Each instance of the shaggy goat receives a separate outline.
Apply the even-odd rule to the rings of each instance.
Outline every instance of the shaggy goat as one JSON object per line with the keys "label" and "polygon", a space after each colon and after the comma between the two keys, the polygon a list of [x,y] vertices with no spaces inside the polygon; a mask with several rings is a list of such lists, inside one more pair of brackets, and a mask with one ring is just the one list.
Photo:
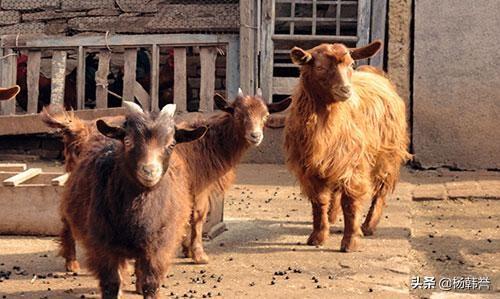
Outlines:
{"label": "shaggy goat", "polygon": [[202,231],[209,207],[209,198],[211,194],[223,194],[232,184],[235,176],[234,169],[247,149],[253,146],[258,146],[263,140],[263,128],[269,114],[285,110],[289,105],[292,99],[286,99],[278,103],[265,104],[259,91],[256,96],[244,96],[241,90],[233,103],[228,103],[221,95],[216,95],[214,99],[217,107],[222,111],[207,119],[202,118],[191,123],[197,126],[203,125],[209,127],[205,137],[189,144],[179,145],[176,149],[186,162],[191,186],[191,196],[194,204],[190,232],[183,243],[184,254],[193,258],[196,263],[207,263],[209,259],[203,248],[202,237]]}
{"label": "shaggy goat", "polygon": [[[285,147],[288,167],[298,177],[302,190],[312,203],[313,231],[307,242],[310,245],[322,245],[329,235],[329,220],[332,224],[341,208],[344,215],[344,234],[341,244],[341,251],[355,251],[357,241],[362,234],[369,235],[373,233],[380,218],[387,195],[394,190],[401,164],[410,157],[407,148],[409,142],[404,103],[389,80],[369,67],[364,71],[354,71],[352,67],[355,60],[371,57],[381,48],[381,41],[376,41],[364,47],[351,50],[342,44],[323,44],[306,51],[296,47],[291,51],[292,62],[301,66],[300,82],[292,97],[292,104],[285,126]],[[371,206],[363,226],[360,227],[362,201],[371,199]]]}
{"label": "shaggy goat", "polygon": [[75,239],[81,241],[86,249],[88,268],[98,277],[103,298],[117,298],[120,288],[119,268],[129,259],[136,259],[137,288],[145,298],[158,298],[159,285],[170,261],[182,238],[186,222],[188,222],[191,204],[187,196],[188,188],[184,162],[173,151],[175,144],[194,140],[203,136],[207,127],[199,127],[193,130],[180,130],[175,128],[173,116],[175,109],[175,105],[166,105],[158,115],[144,113],[137,104],[126,102],[129,111],[122,126],[111,126],[103,120],[97,120],[96,127],[101,134],[94,134],[82,145],[80,154],[68,179],[60,208],[63,224],[61,235],[61,254],[66,260],[67,270],[77,271],[79,267],[75,252]]}

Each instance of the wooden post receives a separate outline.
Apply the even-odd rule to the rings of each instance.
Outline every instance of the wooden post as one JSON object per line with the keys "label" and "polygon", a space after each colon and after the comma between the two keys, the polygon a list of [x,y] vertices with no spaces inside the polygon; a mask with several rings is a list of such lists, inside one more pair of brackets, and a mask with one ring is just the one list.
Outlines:
{"label": "wooden post", "polygon": [[137,52],[136,47],[131,49],[125,49],[124,58],[124,66],[123,89],[123,101],[129,101],[134,102],[134,86],[136,79]]}
{"label": "wooden post", "polygon": [[[385,44],[386,15],[387,11],[387,0],[380,0],[378,1],[372,1],[371,31],[371,41],[379,39]],[[370,64],[376,67],[383,68],[384,60],[384,48],[379,53],[370,59]]]}
{"label": "wooden post", "polygon": [[177,106],[177,111],[183,112],[187,112],[187,81],[186,58],[186,47],[181,47],[179,48],[174,48],[174,102]]}
{"label": "wooden post", "polygon": [[240,71],[241,69],[240,78],[240,86],[245,94],[254,94],[255,90],[255,60],[256,38],[257,25],[255,21],[256,10],[255,8],[255,0],[248,0],[244,1],[240,1]]}
{"label": "wooden post", "polygon": [[65,78],[66,65],[67,53],[64,51],[53,51],[52,61],[51,78],[52,79],[51,92],[51,104],[57,104],[64,105],[64,100]]}
{"label": "wooden post", "polygon": [[275,0],[264,0],[262,7],[263,16],[262,19],[262,38],[261,45],[262,43],[261,62],[261,69],[260,86],[262,90],[263,96],[268,102],[272,102],[273,78],[274,52],[274,43],[272,37],[274,33],[275,5]]}
{"label": "wooden post", "polygon": [[204,112],[213,112],[213,100],[215,85],[215,65],[217,54],[217,49],[214,47],[201,47],[200,50],[201,70],[200,82],[200,110]]}
{"label": "wooden post", "polygon": [[[357,30],[357,34],[358,38],[357,47],[364,46],[368,44],[370,39],[370,32],[371,0],[358,0],[358,15]],[[356,64],[363,65],[368,63],[368,59],[358,60]]]}
{"label": "wooden post", "polygon": [[[6,49],[3,54],[6,56],[11,55],[4,58],[1,65],[2,69],[1,70],[1,81],[3,86],[10,86],[16,83],[17,69],[17,57],[14,53],[12,49]],[[1,110],[3,115],[11,115],[15,114],[15,110],[16,104],[15,98],[10,100],[1,102]]]}
{"label": "wooden post", "polygon": [[240,75],[239,60],[240,54],[239,43],[239,39],[235,38],[228,43],[226,51],[227,52],[226,59],[226,81],[227,99],[231,100],[235,99],[236,95],[237,95],[240,81]]}
{"label": "wooden post", "polygon": [[85,103],[85,74],[86,70],[85,69],[86,65],[85,56],[85,50],[83,46],[79,46],[78,49],[78,56],[77,79],[77,109],[84,109]]}
{"label": "wooden post", "polygon": [[151,89],[150,93],[151,97],[151,111],[159,111],[159,78],[160,56],[160,47],[156,44],[152,44],[152,54],[151,77]]}
{"label": "wooden post", "polygon": [[41,59],[41,51],[28,51],[27,76],[27,88],[28,96],[27,113],[32,114],[36,114],[38,111],[39,86],[40,69]]}
{"label": "wooden post", "polygon": [[109,68],[111,56],[111,52],[107,50],[101,50],[98,56],[99,60],[98,69],[95,75],[96,87],[96,108],[107,108],[108,104],[108,80]]}

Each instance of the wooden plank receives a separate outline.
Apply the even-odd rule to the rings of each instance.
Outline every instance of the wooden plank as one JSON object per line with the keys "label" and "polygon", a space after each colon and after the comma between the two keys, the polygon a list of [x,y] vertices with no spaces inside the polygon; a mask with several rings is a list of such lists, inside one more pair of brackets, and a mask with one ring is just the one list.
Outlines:
{"label": "wooden plank", "polygon": [[129,101],[134,102],[134,87],[136,79],[137,54],[137,48],[131,49],[125,49],[124,56],[124,66],[123,89],[123,101]]}
{"label": "wooden plank", "polygon": [[[16,83],[17,68],[17,57],[14,53],[12,49],[5,49],[3,55],[6,57],[2,60],[1,69],[1,82],[2,86],[10,86]],[[15,98],[7,101],[2,101],[0,105],[1,105],[1,115],[11,115],[15,114]]]}
{"label": "wooden plank", "polygon": [[150,93],[151,97],[151,111],[159,111],[159,79],[160,57],[160,47],[156,44],[152,44],[152,53],[151,76],[151,89]]}
{"label": "wooden plank", "polygon": [[78,46],[78,55],[77,78],[77,109],[79,110],[84,109],[85,103],[85,75],[86,69],[85,71],[86,65],[85,61],[86,57],[85,50],[82,46]]}
{"label": "wooden plank", "polygon": [[[292,35],[294,34],[295,26],[295,21],[294,23],[295,17],[296,4],[295,0],[292,0],[291,3],[291,12],[290,16],[292,20],[290,20],[290,34]],[[276,18],[277,20],[280,18]]]}
{"label": "wooden plank", "polygon": [[201,72],[200,81],[200,111],[207,112],[213,111],[214,103],[213,99],[215,86],[215,63],[217,55],[217,49],[214,47],[201,47],[200,50]]}
{"label": "wooden plank", "polygon": [[53,104],[58,104],[63,105],[64,103],[65,75],[67,54],[65,51],[54,51],[52,56],[51,85],[51,98],[50,102]]}
{"label": "wooden plank", "polygon": [[31,168],[9,178],[4,180],[3,183],[4,186],[17,186],[30,179],[38,175],[42,172],[42,168]]}
{"label": "wooden plank", "polygon": [[69,173],[66,173],[62,175],[52,179],[51,181],[51,185],[54,186],[64,186],[69,176]]}
{"label": "wooden plank", "polygon": [[287,34],[275,34],[273,35],[272,36],[272,40],[285,40],[308,41],[315,41],[338,42],[357,42],[359,37],[355,36],[348,36],[326,35],[314,35],[316,36],[308,35],[295,35],[291,36]]}
{"label": "wooden plank", "polygon": [[[211,35],[203,34],[165,34],[123,35],[115,34],[108,36],[107,41],[104,34],[97,36],[78,36],[66,37],[43,35],[44,34],[34,35],[22,35],[18,37],[15,35],[5,35],[1,36],[0,47],[4,48],[49,48],[54,47],[61,48],[76,48],[80,46],[87,48],[103,48],[107,46],[114,47],[114,46],[131,47],[149,46],[153,45],[179,47],[195,44],[203,46],[226,44],[232,40],[239,40],[238,35],[230,34]],[[16,36],[18,41],[16,47]]]}
{"label": "wooden plank", "polygon": [[240,46],[239,41],[233,41],[228,44],[226,51],[227,52],[226,59],[226,80],[227,98],[232,100],[237,96],[240,80],[240,76],[239,59],[240,56],[239,51],[240,51],[239,46]]}
{"label": "wooden plank", "polygon": [[257,26],[255,20],[256,11],[255,6],[255,1],[240,1],[240,60],[240,86],[245,94],[254,94],[255,90],[255,68],[256,30]]}
{"label": "wooden plank", "polygon": [[341,10],[342,4],[341,0],[338,0],[336,7],[336,35],[340,35],[341,34],[340,30],[341,20],[340,21],[341,15]]}
{"label": "wooden plank", "polygon": [[149,95],[147,92],[139,82],[135,81],[134,82],[134,91],[133,89],[134,96],[140,104],[142,108],[146,111],[150,111],[150,102],[151,100]]}
{"label": "wooden plank", "polygon": [[[275,7],[275,1],[271,0],[264,0],[262,6],[262,11],[263,15],[262,20],[261,54],[260,69],[261,69],[260,86],[262,90],[263,98],[272,103],[272,93],[273,89],[272,85],[274,58],[274,41],[273,43],[274,33]],[[286,39],[290,39],[289,34]],[[295,39],[295,34],[293,38]]]}
{"label": "wooden plank", "polygon": [[28,96],[27,113],[31,114],[38,113],[39,86],[40,71],[41,57],[41,51],[28,51],[27,76],[27,90]]}
{"label": "wooden plank", "polygon": [[111,52],[107,50],[101,50],[98,55],[99,58],[98,69],[95,75],[96,87],[96,108],[107,108],[108,104],[108,78],[111,56]]}
{"label": "wooden plank", "polygon": [[357,22],[357,18],[343,18],[337,17],[339,18],[333,18],[329,17],[325,18],[315,17],[317,18],[309,17],[276,17],[275,21],[280,21],[295,22],[299,23],[300,22],[311,22],[316,19],[316,23],[333,23],[338,21],[345,22]]}
{"label": "wooden plank", "polygon": [[177,111],[183,112],[187,112],[187,80],[186,57],[186,48],[182,47],[183,48],[174,48],[174,102],[177,107]]}
{"label": "wooden plank", "polygon": [[[387,0],[381,0],[377,1],[372,1],[371,31],[371,41],[377,40],[381,40],[385,43],[386,16],[387,14]],[[380,68],[383,68],[384,60],[384,48],[379,53],[370,59],[370,65]]]}
{"label": "wooden plank", "polygon": [[[28,114],[25,115],[0,116],[0,136],[6,135],[35,134],[40,133],[55,132],[55,129],[48,128],[41,120],[39,114]],[[105,109],[78,110],[74,112],[77,117],[84,119],[94,119],[102,117],[122,115],[126,112],[124,108],[108,108]]]}
{"label": "wooden plank", "polygon": [[27,165],[24,163],[0,163],[0,171],[3,172],[19,172],[24,171],[27,169]]}
{"label": "wooden plank", "polygon": [[[358,14],[357,33],[358,39],[357,43],[357,47],[364,46],[369,43],[370,36],[370,32],[371,0],[359,0],[358,7]],[[357,61],[357,65],[363,65],[368,63],[367,59],[362,60]]]}
{"label": "wooden plank", "polygon": [[291,95],[293,92],[299,81],[299,78],[291,77],[274,77],[273,80],[273,94],[287,95]]}
{"label": "wooden plank", "polygon": [[316,24],[317,14],[317,0],[312,0],[312,31],[312,35],[316,35],[316,28],[317,22]]}

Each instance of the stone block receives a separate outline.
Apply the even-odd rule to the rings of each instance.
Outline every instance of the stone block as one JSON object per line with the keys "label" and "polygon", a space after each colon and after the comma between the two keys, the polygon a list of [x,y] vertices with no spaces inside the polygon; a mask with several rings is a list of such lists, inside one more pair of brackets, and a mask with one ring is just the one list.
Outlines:
{"label": "stone block", "polygon": [[426,168],[431,167],[448,166],[461,169],[500,169],[500,83],[500,61],[496,54],[500,41],[500,27],[498,23],[498,12],[500,8],[500,2],[496,0],[483,0],[480,5],[476,1],[468,0],[461,1],[451,0],[434,1],[430,0],[420,0],[415,3],[414,93],[413,102],[413,143],[416,161]]}
{"label": "stone block", "polygon": [[37,0],[1,0],[0,8],[7,10],[27,10],[42,9],[55,8],[59,8],[61,4],[61,0],[43,0],[45,1]]}
{"label": "stone block", "polygon": [[15,24],[19,22],[21,18],[20,16],[20,12],[16,11],[0,11],[0,25],[10,25]]}
{"label": "stone block", "polygon": [[62,1],[61,6],[63,10],[72,11],[78,11],[94,9],[111,9],[115,8],[115,1],[113,0],[87,0],[83,1],[71,0],[60,0]]}

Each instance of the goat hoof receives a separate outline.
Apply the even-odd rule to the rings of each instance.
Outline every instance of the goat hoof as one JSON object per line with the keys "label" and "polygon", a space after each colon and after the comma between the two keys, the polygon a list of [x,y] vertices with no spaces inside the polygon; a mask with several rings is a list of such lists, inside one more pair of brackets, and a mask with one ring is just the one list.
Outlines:
{"label": "goat hoof", "polygon": [[209,260],[209,258],[207,254],[201,249],[195,249],[193,253],[193,257],[194,263],[199,264],[208,264]]}
{"label": "goat hoof", "polygon": [[307,244],[313,246],[323,245],[326,240],[326,234],[322,232],[312,232],[307,241]]}
{"label": "goat hoof", "polygon": [[371,228],[367,226],[362,226],[362,229],[361,227],[364,236],[370,236],[374,234],[375,230],[374,228]]}
{"label": "goat hoof", "polygon": [[66,261],[66,266],[65,264],[66,270],[66,271],[71,272],[78,272],[80,271],[80,267],[79,262],[75,260],[70,260],[72,261]]}
{"label": "goat hoof", "polygon": [[350,236],[352,237],[343,237],[342,241],[341,242],[341,246],[340,251],[343,252],[352,252],[357,251],[359,237],[355,236]]}

